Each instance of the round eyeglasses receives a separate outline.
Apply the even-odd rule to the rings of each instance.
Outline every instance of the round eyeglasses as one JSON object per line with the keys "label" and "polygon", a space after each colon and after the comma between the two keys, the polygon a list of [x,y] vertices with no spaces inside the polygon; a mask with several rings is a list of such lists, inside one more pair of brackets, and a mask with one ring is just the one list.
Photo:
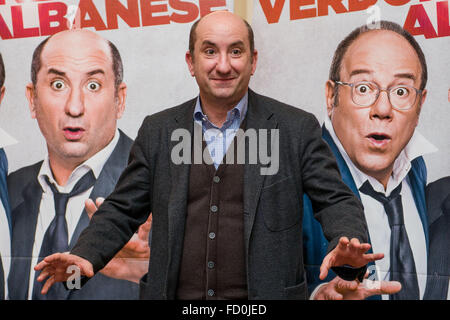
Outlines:
{"label": "round eyeglasses", "polygon": [[400,110],[410,110],[414,105],[418,96],[421,96],[423,90],[406,85],[397,85],[391,88],[381,89],[376,83],[370,82],[360,82],[350,83],[339,81],[333,81],[337,84],[351,87],[351,96],[354,103],[360,106],[367,107],[373,105],[377,100],[381,92],[384,91],[387,93],[389,101],[393,108]]}

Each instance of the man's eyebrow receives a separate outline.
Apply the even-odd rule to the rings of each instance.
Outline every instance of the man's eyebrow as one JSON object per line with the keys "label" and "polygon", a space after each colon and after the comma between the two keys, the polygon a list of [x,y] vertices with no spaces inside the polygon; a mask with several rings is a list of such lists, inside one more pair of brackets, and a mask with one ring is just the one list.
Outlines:
{"label": "man's eyebrow", "polygon": [[400,74],[395,74],[394,77],[397,78],[403,78],[410,79],[414,81],[416,80],[416,76],[414,74],[410,73],[398,73]]}
{"label": "man's eyebrow", "polygon": [[244,42],[240,40],[239,41],[233,42],[230,46],[230,47],[239,46],[243,46],[244,44]]}
{"label": "man's eyebrow", "polygon": [[[64,76],[67,74],[65,72],[57,70],[58,69],[51,68],[48,70],[48,74],[54,74],[65,77]],[[87,73],[88,76],[92,76],[96,74],[101,74],[105,75],[105,74],[104,70],[100,69],[96,69]]]}
{"label": "man's eyebrow", "polygon": [[205,45],[212,46],[216,46],[216,44],[208,40],[204,40],[206,41],[203,41],[202,45],[205,46]]}
{"label": "man's eyebrow", "polygon": [[63,77],[67,74],[65,72],[57,70],[58,69],[51,68],[48,70],[48,74],[55,74],[60,76],[64,76]]}
{"label": "man's eyebrow", "polygon": [[89,76],[94,76],[92,75],[100,74],[105,75],[105,74],[104,70],[100,69],[96,69],[96,70],[91,71],[86,74]]}
{"label": "man's eyebrow", "polygon": [[367,69],[356,69],[354,70],[350,73],[350,77],[361,74],[370,74],[373,72]]}
{"label": "man's eyebrow", "polygon": [[[239,41],[236,41],[230,44],[229,47],[237,46],[241,46],[245,44],[244,43],[242,40],[237,40]],[[208,40],[204,40],[202,44],[203,45],[217,46],[216,45],[215,43]]]}

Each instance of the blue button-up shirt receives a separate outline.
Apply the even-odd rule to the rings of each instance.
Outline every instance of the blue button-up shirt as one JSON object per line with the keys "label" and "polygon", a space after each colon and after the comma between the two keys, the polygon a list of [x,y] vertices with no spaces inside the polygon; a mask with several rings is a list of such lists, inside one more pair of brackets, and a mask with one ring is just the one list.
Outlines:
{"label": "blue button-up shirt", "polygon": [[229,146],[235,137],[236,133],[245,117],[247,112],[248,102],[248,91],[234,108],[228,111],[226,120],[221,128],[219,128],[209,121],[208,117],[203,113],[200,100],[198,96],[194,112],[194,121],[202,127],[203,136],[208,148],[212,160],[216,169],[218,168],[224,157]]}

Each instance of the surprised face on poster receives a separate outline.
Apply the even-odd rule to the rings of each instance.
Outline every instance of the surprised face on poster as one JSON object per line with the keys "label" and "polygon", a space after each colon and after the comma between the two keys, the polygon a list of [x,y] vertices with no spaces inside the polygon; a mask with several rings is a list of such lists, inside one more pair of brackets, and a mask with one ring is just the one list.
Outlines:
{"label": "surprised face on poster", "polygon": [[410,140],[418,123],[419,115],[427,93],[425,89],[421,90],[421,65],[417,54],[407,40],[394,32],[383,30],[370,32],[362,35],[351,44],[343,57],[340,72],[340,81],[328,81],[326,85],[327,109],[335,131],[352,162],[363,172],[374,177],[386,187],[388,181],[393,169],[394,161]]}
{"label": "surprised face on poster", "polygon": [[117,84],[113,68],[113,59],[110,47],[107,42],[94,33],[86,30],[65,31],[52,37],[44,45],[40,55],[40,67],[36,72],[36,81],[27,86],[26,93],[32,118],[37,119],[40,129],[46,140],[50,162],[53,168],[61,162],[74,168],[91,157],[106,146],[114,136],[117,121],[122,115],[125,107],[126,87],[124,83]]}

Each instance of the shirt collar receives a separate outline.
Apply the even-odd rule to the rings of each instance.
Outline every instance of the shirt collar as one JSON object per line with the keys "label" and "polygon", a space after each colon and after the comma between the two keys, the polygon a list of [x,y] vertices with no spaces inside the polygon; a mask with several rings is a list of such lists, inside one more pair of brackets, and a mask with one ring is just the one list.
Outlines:
{"label": "shirt collar", "polygon": [[85,174],[90,170],[92,170],[97,180],[106,162],[112,153],[118,142],[120,135],[118,130],[116,129],[115,135],[109,144],[90,158],[73,170],[65,186],[58,185],[53,176],[52,172],[50,168],[49,159],[48,154],[45,158],[42,165],[38,175],[38,180],[44,192],[48,192],[50,189],[48,185],[45,180],[45,176],[48,176],[51,183],[54,184],[59,191],[65,193],[69,193],[81,177]]}
{"label": "shirt collar", "polygon": [[[247,112],[248,106],[248,90],[243,97],[234,108],[228,111],[227,114],[226,123],[231,123],[234,119],[239,118],[239,126],[245,118]],[[209,124],[214,128],[218,128],[208,120],[208,116],[204,114],[201,105],[200,96],[198,96],[195,107],[194,112],[193,118],[197,123],[202,124],[205,122]]]}
{"label": "shirt collar", "polygon": [[4,130],[0,128],[0,148],[6,147],[7,146],[12,145],[17,143],[17,140],[15,139],[5,131]]}
{"label": "shirt collar", "polygon": [[394,162],[393,173],[388,182],[387,188],[385,190],[383,185],[377,180],[358,169],[350,159],[348,155],[336,134],[330,119],[326,115],[324,123],[325,127],[329,132],[345,161],[351,173],[358,190],[367,179],[374,189],[376,191],[384,193],[388,195],[402,182],[407,175],[411,167],[411,161],[418,157],[437,151],[438,149],[422,135],[416,129],[408,143]]}

